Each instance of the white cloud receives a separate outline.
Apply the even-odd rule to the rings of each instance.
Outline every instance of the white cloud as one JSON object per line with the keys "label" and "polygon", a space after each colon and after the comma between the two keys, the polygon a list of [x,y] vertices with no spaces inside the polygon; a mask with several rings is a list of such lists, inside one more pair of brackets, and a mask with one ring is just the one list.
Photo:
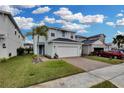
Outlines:
{"label": "white cloud", "polygon": [[10,6],[0,6],[0,10],[9,12],[13,15],[16,15],[20,13],[21,12],[23,11],[21,10],[20,10],[17,8]]}
{"label": "white cloud", "polygon": [[98,15],[87,15],[83,17],[81,18],[83,19],[78,20],[82,23],[88,24],[97,23],[103,23],[103,22],[105,18],[105,16],[100,14],[96,14]]}
{"label": "white cloud", "polygon": [[116,23],[117,26],[124,26],[124,18],[117,20]]}
{"label": "white cloud", "polygon": [[51,10],[49,7],[40,7],[35,10],[31,12],[34,14],[39,14],[43,13],[48,12]]}
{"label": "white cloud", "polygon": [[77,31],[77,34],[87,33],[88,32],[84,29],[82,30]]}
{"label": "white cloud", "polygon": [[68,21],[72,21],[75,20],[75,17],[71,11],[67,8],[63,8],[65,7],[61,8],[57,11],[54,12],[54,14],[59,16],[63,19]]}
{"label": "white cloud", "polygon": [[38,26],[42,26],[46,24],[42,21],[38,24]]}
{"label": "white cloud", "polygon": [[81,13],[77,13],[73,14],[68,8],[60,8],[59,10],[54,12],[54,14],[59,16],[63,19],[67,21],[72,21],[77,20],[81,23],[87,24],[94,23],[103,23],[103,22],[105,18],[105,16],[101,14],[91,15],[87,15],[85,16]]}
{"label": "white cloud", "polygon": [[51,23],[52,24],[56,22],[55,18],[50,18],[47,16],[44,18],[44,22]]}
{"label": "white cloud", "polygon": [[124,35],[124,32],[118,31],[117,30],[117,35]]}
{"label": "white cloud", "polygon": [[121,12],[124,12],[124,10],[121,10]]}
{"label": "white cloud", "polygon": [[29,18],[21,17],[14,17],[15,20],[21,29],[31,29],[32,27],[38,25],[32,21],[34,21],[33,18]]}
{"label": "white cloud", "polygon": [[62,16],[71,15],[72,15],[72,12],[67,8],[63,8],[65,7],[61,8],[57,11],[54,12],[54,14],[58,15],[62,17]]}
{"label": "white cloud", "polygon": [[56,20],[56,23],[65,24],[68,22],[64,20],[59,19],[61,20]]}
{"label": "white cloud", "polygon": [[120,17],[124,16],[123,13],[118,13],[116,16],[116,17]]}
{"label": "white cloud", "polygon": [[62,26],[62,28],[67,30],[79,32],[86,32],[85,28],[90,27],[88,25],[84,25],[75,23],[68,22]]}
{"label": "white cloud", "polygon": [[33,40],[31,38],[31,40],[26,37],[25,40],[24,44],[25,43],[29,43],[33,44]]}
{"label": "white cloud", "polygon": [[111,22],[106,22],[106,25],[111,26],[115,26],[115,23]]}
{"label": "white cloud", "polygon": [[37,5],[17,5],[17,7],[26,8],[32,8],[36,6]]}

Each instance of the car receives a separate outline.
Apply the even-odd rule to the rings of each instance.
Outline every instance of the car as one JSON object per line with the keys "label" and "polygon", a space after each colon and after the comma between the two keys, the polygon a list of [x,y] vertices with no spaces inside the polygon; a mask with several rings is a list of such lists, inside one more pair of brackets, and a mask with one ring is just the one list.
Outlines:
{"label": "car", "polygon": [[124,53],[121,51],[115,50],[117,51],[105,51],[97,52],[96,55],[99,56],[103,57],[112,58],[123,59],[124,57]]}

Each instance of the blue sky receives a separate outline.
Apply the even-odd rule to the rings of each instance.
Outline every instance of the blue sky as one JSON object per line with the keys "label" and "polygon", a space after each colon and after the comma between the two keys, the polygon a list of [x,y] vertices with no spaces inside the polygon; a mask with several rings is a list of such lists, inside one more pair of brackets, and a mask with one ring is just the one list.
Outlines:
{"label": "blue sky", "polygon": [[[28,5],[23,6],[19,5],[21,6],[0,6],[2,10],[4,10],[8,11],[12,13],[16,21],[21,29],[22,33],[24,34],[29,31],[35,26],[41,25],[45,25],[44,24],[51,27],[57,27],[69,30],[72,30],[76,32],[81,35],[86,36],[90,36],[98,34],[105,34],[106,36],[106,42],[112,42],[112,39],[115,35],[120,34],[124,34],[124,6],[118,5],[109,6],[107,5],[101,6],[103,5],[65,5],[55,5],[47,6],[49,5],[35,6],[26,6]],[[29,37],[29,40],[31,40],[31,37]]]}

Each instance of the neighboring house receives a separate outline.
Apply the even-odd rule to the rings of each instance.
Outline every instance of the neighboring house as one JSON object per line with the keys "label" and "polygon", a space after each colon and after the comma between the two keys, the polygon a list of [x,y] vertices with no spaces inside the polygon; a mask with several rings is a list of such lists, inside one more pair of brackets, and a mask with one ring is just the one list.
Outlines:
{"label": "neighboring house", "polygon": [[17,54],[17,48],[21,47],[23,44],[24,37],[21,32],[15,21],[12,16],[9,12],[0,11],[0,58],[6,57],[6,58],[14,56],[18,55]]}
{"label": "neighboring house", "polygon": [[37,54],[46,55],[52,58],[55,58],[53,57],[57,54],[59,58],[62,57],[70,57],[81,56],[81,53],[82,47],[80,42],[76,41],[75,36],[75,32],[69,31],[63,29],[57,28],[49,28],[48,33],[47,31],[48,36],[47,40],[44,36],[40,36],[39,41],[38,43],[37,40],[37,36],[38,35],[34,36],[34,54]]}
{"label": "neighboring house", "polygon": [[82,36],[78,35],[75,36],[77,37],[75,37],[77,41],[83,42],[81,41],[87,40],[87,37]]}
{"label": "neighboring house", "polygon": [[91,36],[86,39],[91,40],[97,40],[97,39],[105,43],[105,37],[107,37],[103,34],[99,34],[97,35]]}
{"label": "neighboring house", "polygon": [[76,39],[81,42],[82,42],[82,55],[88,55],[92,52],[97,51],[104,51],[108,48],[107,47],[105,43],[105,35],[103,34],[100,34],[92,36],[88,37],[80,36],[79,35],[75,37],[78,37]]}
{"label": "neighboring house", "polygon": [[33,43],[24,43],[24,48],[33,48]]}
{"label": "neighboring house", "polygon": [[111,43],[107,44],[109,50],[113,50],[122,49],[124,50],[124,43],[123,45],[122,43],[120,48],[118,48],[117,44],[116,44]]}
{"label": "neighboring house", "polygon": [[99,39],[95,40],[86,40],[82,41],[82,51],[84,55],[88,55],[92,52],[97,51],[104,51],[106,49],[106,45],[100,40]]}

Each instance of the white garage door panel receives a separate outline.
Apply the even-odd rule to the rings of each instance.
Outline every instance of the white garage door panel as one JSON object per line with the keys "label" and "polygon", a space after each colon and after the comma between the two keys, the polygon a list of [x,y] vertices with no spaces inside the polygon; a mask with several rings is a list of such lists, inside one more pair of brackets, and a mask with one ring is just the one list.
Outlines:
{"label": "white garage door panel", "polygon": [[69,57],[78,56],[78,47],[74,46],[58,46],[57,49],[57,53],[59,57]]}

